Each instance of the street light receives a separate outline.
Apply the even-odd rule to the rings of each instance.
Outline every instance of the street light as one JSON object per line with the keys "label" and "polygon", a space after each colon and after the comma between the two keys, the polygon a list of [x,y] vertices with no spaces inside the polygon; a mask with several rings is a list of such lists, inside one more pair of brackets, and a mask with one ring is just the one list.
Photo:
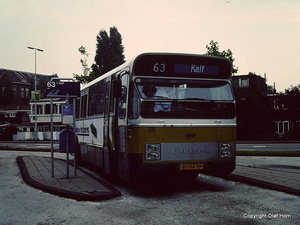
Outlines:
{"label": "street light", "polygon": [[35,96],[37,89],[37,81],[36,66],[36,51],[40,51],[43,52],[43,50],[41,49],[36,48],[32,47],[29,47],[27,48],[35,51],[35,83],[34,81],[35,85],[34,95],[35,111],[35,126],[34,130],[35,134],[35,142],[37,142],[38,135],[37,130],[37,105]]}

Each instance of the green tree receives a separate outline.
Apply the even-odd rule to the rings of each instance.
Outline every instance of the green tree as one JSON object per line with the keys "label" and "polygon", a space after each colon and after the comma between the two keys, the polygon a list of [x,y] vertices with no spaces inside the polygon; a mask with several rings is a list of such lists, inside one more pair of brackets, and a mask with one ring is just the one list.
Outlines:
{"label": "green tree", "polygon": [[[218,42],[217,42],[213,40],[208,44],[210,45],[206,45],[206,49],[207,49],[206,55],[217,56],[224,57],[228,59],[233,63],[235,59],[233,58],[233,54],[231,50],[229,49],[221,51],[220,51]],[[233,67],[233,73],[237,73],[238,71],[238,66],[237,68],[234,64]]]}
{"label": "green tree", "polygon": [[81,46],[78,50],[83,57],[83,59],[80,59],[80,63],[81,63],[83,70],[83,74],[81,75],[77,74],[73,74],[73,77],[78,81],[81,83],[87,83],[95,79],[94,73],[93,72],[89,66],[87,61],[89,56],[89,54],[87,52],[85,47],[83,46]]}
{"label": "green tree", "polygon": [[122,44],[122,38],[116,27],[111,27],[110,30],[110,35],[108,36],[107,32],[104,30],[100,30],[99,34],[97,36],[97,46],[95,58],[95,63],[92,67],[93,70],[95,74],[95,78],[102,75],[125,62],[125,58],[123,54],[124,50],[124,48]]}
{"label": "green tree", "polygon": [[80,53],[84,58],[80,60],[83,70],[83,74],[79,75],[80,74],[73,74],[73,77],[78,81],[82,83],[87,83],[102,75],[125,62],[125,56],[123,55],[124,49],[122,42],[122,38],[116,27],[111,27],[110,30],[109,37],[105,30],[100,30],[100,31],[96,38],[97,42],[96,47],[95,64],[94,62],[90,68],[88,64],[87,60],[89,56],[84,46],[82,46],[78,49]]}
{"label": "green tree", "polygon": [[285,93],[289,95],[294,95],[294,96],[298,95],[299,97],[300,93],[300,84],[299,84],[295,86],[291,85],[289,88],[285,89]]}

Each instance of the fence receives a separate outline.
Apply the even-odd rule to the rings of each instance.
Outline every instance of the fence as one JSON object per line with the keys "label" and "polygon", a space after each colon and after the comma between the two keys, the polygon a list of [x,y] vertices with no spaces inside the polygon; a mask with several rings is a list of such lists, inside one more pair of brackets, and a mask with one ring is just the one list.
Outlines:
{"label": "fence", "polygon": [[[17,132],[17,134],[13,135],[13,140],[35,140],[35,132]],[[38,140],[51,140],[51,132],[38,132]],[[61,132],[53,132],[53,140],[59,140],[59,133]]]}

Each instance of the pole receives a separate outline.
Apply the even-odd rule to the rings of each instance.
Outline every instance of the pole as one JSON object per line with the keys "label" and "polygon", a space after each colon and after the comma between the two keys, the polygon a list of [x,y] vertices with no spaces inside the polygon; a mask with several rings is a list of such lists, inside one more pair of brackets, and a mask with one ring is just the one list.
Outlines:
{"label": "pole", "polygon": [[35,51],[35,77],[34,84],[35,82],[34,95],[34,104],[35,108],[34,110],[35,118],[34,116],[35,120],[35,126],[34,131],[35,135],[34,139],[35,137],[35,142],[37,142],[38,136],[37,119],[37,107],[36,96],[37,86],[37,82],[36,65],[36,51],[40,51],[43,52],[44,50],[32,47],[27,47],[27,48]]}
{"label": "pole", "polygon": [[50,126],[51,128],[50,127],[51,133],[51,173],[53,178],[54,176],[54,157],[53,142],[53,98],[50,98],[50,104],[51,102],[50,107],[51,115],[50,119],[51,118]]}
{"label": "pole", "polygon": [[[69,178],[69,132],[68,128],[69,129],[68,125],[66,125],[66,153],[67,169],[67,178]],[[67,105],[69,105],[69,95],[67,92],[66,101]]]}
{"label": "pole", "polygon": [[34,95],[35,111],[35,129],[34,127],[35,133],[35,142],[37,142],[38,136],[37,121],[37,104],[36,99],[37,83],[36,67],[36,49],[34,49],[35,51],[35,86]]}
{"label": "pole", "polygon": [[66,127],[66,154],[67,168],[66,172],[67,174],[67,178],[69,178],[69,128],[67,124]]}
{"label": "pole", "polygon": [[76,98],[73,98],[73,130],[75,135],[74,140],[75,143],[74,144],[75,148],[74,153],[74,175],[77,176],[77,166],[76,162],[77,154],[77,146],[78,142],[77,144],[76,128]]}

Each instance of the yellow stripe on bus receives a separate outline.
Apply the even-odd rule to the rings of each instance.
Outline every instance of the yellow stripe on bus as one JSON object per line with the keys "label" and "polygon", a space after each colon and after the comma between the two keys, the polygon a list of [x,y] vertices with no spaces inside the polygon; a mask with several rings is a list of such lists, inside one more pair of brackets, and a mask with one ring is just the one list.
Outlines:
{"label": "yellow stripe on bus", "polygon": [[128,133],[129,138],[128,143],[128,152],[135,153],[143,153],[144,143],[182,143],[205,142],[218,142],[222,141],[235,142],[236,131],[236,127],[193,127],[189,128],[183,127],[131,127]]}

